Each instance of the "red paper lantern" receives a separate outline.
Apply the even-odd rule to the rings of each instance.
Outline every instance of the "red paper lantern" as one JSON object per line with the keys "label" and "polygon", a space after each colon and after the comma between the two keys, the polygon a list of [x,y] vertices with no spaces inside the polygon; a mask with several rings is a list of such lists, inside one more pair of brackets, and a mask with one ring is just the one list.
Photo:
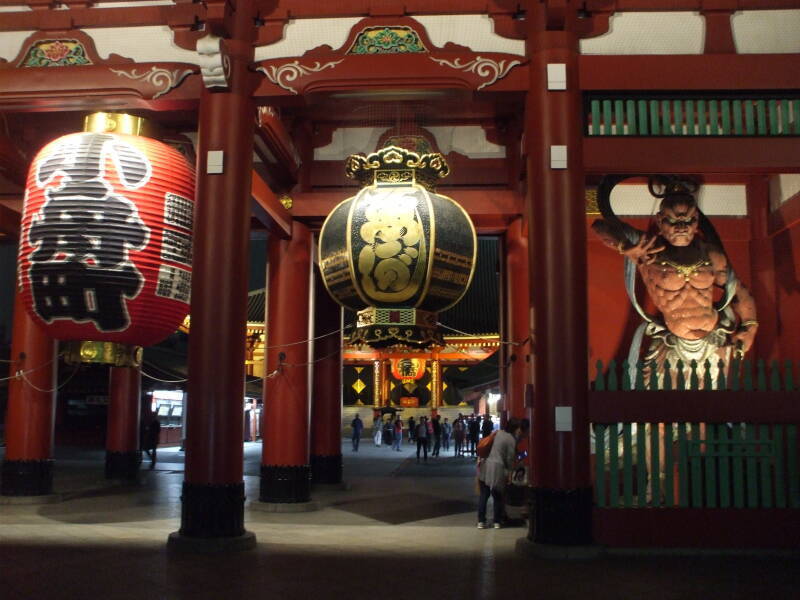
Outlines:
{"label": "red paper lantern", "polygon": [[77,133],[61,137],[45,146],[36,156],[28,173],[18,259],[19,282],[26,308],[35,321],[43,325],[51,336],[60,340],[93,340],[143,346],[157,343],[176,330],[189,311],[191,279],[191,244],[195,171],[178,151],[152,139],[130,135],[103,133]]}
{"label": "red paper lantern", "polygon": [[392,374],[396,379],[404,381],[411,381],[421,379],[425,373],[425,360],[417,358],[401,358],[399,359],[391,359],[391,370]]}

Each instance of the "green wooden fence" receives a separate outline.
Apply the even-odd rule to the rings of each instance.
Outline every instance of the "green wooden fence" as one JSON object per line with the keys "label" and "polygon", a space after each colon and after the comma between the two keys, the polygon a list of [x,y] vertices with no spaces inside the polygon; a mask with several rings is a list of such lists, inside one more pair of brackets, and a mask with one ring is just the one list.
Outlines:
{"label": "green wooden fence", "polygon": [[[798,447],[798,425],[789,423],[771,424],[739,422],[622,422],[592,424],[592,435],[595,458],[595,502],[599,508],[674,507],[697,508],[800,508],[800,479]],[[643,392],[671,390],[684,391],[713,390],[714,397],[724,402],[726,392],[797,392],[800,388],[795,386],[792,362],[766,364],[760,360],[754,365],[749,361],[732,363],[728,379],[723,365],[714,373],[709,362],[702,369],[694,361],[686,367],[680,363],[660,381],[647,377],[646,365],[638,363],[632,370],[625,360],[619,371],[614,360],[606,367],[598,360],[594,390]],[[753,402],[759,401],[754,393]]]}
{"label": "green wooden fence", "polygon": [[795,97],[771,98],[724,98],[720,97],[670,98],[652,98],[588,97],[587,101],[586,134],[590,136],[773,136],[800,135],[800,98]]}

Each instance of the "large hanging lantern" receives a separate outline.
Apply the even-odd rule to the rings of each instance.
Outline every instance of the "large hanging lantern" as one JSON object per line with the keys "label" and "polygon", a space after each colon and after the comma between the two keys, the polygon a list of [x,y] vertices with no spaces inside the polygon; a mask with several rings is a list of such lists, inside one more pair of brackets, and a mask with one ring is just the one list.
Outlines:
{"label": "large hanging lantern", "polygon": [[436,182],[450,172],[442,154],[434,153],[421,155],[396,146],[388,146],[367,156],[351,155],[346,164],[346,176],[359,180],[362,188],[357,195],[346,200],[333,209],[322,227],[319,244],[319,262],[325,284],[332,297],[343,306],[358,311],[358,322],[349,342],[381,347],[399,344],[420,347],[443,344],[442,336],[437,330],[437,313],[455,304],[465,293],[473,276],[477,246],[475,231],[469,216],[456,201],[434,192]]}
{"label": "large hanging lantern", "polygon": [[[191,242],[193,215],[194,171],[180,152],[162,143],[142,136],[117,133],[126,123],[138,128],[140,120],[128,116],[99,113],[90,117],[93,131],[66,135],[46,145],[33,160],[27,180],[19,250],[18,273],[23,299],[29,313],[54,339],[83,342],[73,350],[75,360],[123,365],[136,364],[137,347],[157,343],[176,330],[189,311],[191,276]],[[127,345],[129,349],[113,347],[112,343]]]}

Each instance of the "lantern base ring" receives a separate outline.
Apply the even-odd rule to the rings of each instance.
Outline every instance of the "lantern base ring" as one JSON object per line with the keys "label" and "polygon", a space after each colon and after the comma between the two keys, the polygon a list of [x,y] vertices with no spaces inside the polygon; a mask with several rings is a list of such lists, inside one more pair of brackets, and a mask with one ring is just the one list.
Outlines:
{"label": "lantern base ring", "polygon": [[106,364],[117,367],[137,367],[141,366],[143,350],[141,346],[136,346],[110,342],[86,341],[71,341],[66,343],[63,357],[66,363],[70,365],[78,365],[87,363]]}

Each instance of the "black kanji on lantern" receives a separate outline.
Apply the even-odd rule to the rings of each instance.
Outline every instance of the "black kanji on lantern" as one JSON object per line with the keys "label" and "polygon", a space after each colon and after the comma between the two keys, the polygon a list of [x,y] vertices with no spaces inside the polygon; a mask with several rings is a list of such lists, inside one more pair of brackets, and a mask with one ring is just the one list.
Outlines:
{"label": "black kanji on lantern", "polygon": [[126,329],[130,322],[124,298],[135,298],[143,284],[143,277],[128,256],[128,249],[143,249],[149,239],[149,230],[139,216],[137,208],[131,201],[115,192],[112,184],[105,176],[107,159],[112,159],[119,180],[126,189],[138,189],[150,179],[152,169],[148,158],[136,148],[112,135],[89,133],[68,138],[36,166],[36,184],[45,190],[45,202],[33,221],[27,236],[32,247],[30,275],[36,313],[49,324],[55,319],[68,319],[76,321],[93,321],[100,331],[118,331]]}

